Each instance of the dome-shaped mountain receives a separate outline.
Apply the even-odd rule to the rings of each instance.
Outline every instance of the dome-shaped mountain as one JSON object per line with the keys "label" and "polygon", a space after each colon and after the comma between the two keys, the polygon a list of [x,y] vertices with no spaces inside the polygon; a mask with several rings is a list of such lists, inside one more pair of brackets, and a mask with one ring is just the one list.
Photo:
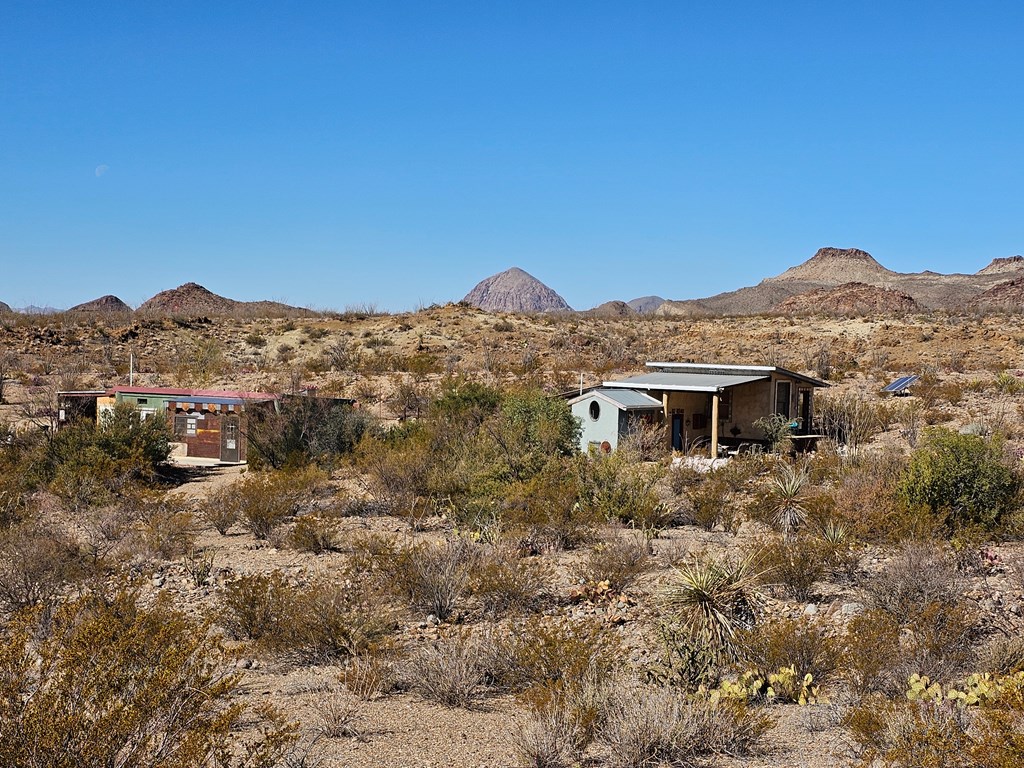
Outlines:
{"label": "dome-shaped mountain", "polygon": [[127,313],[132,311],[131,307],[114,295],[106,295],[99,298],[79,304],[70,308],[68,312],[113,313]]}
{"label": "dome-shaped mountain", "polygon": [[982,275],[997,274],[1019,272],[1024,273],[1024,256],[1018,255],[1008,257],[994,258],[991,263],[975,274]]}
{"label": "dome-shaped mountain", "polygon": [[897,274],[885,268],[868,253],[859,249],[843,249],[830,247],[820,249],[808,260],[768,280],[773,281],[795,280],[837,285],[852,282],[862,282],[873,283],[880,279],[895,277]]}
{"label": "dome-shaped mountain", "polygon": [[11,307],[7,304],[1,301],[0,302],[0,313],[9,313],[13,311]]}
{"label": "dome-shaped mountain", "polygon": [[776,311],[787,314],[806,313],[814,313],[849,315],[864,313],[875,314],[897,314],[920,310],[920,305],[911,296],[901,291],[888,289],[859,282],[849,282],[833,288],[820,289],[792,296],[776,305]]}
{"label": "dome-shaped mountain", "polygon": [[596,317],[615,318],[632,317],[638,313],[628,303],[620,300],[612,300],[601,304],[589,310],[586,310],[583,314]]}
{"label": "dome-shaped mountain", "polygon": [[524,313],[558,311],[571,311],[571,308],[559,294],[523,270],[515,267],[489,277],[477,284],[464,298],[464,302],[489,312],[503,312]]}

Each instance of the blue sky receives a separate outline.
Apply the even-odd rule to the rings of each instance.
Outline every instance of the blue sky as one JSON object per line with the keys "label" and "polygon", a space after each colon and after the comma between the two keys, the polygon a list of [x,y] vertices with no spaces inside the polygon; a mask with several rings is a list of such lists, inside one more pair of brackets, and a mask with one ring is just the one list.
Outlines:
{"label": "blue sky", "polygon": [[481,278],[515,264],[545,281],[577,308],[649,294],[688,299],[751,284],[808,258],[819,246],[862,247],[891,269],[973,272],[995,258],[1024,252],[1024,4],[1017,2],[485,2],[302,2],[50,3],[7,1],[0,10],[0,301],[66,306],[112,292],[132,304],[190,279],[235,299],[271,298],[325,309],[370,302],[390,311],[459,299]]}

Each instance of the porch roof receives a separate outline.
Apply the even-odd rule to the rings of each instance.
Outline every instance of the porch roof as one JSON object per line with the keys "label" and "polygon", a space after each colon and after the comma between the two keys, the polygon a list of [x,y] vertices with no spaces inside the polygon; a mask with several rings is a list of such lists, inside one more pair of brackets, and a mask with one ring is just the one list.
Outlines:
{"label": "porch roof", "polygon": [[618,381],[606,381],[602,386],[607,387],[648,390],[696,392],[715,393],[727,388],[771,378],[768,373],[757,375],[750,374],[746,375],[714,373],[670,372],[650,372]]}
{"label": "porch roof", "polygon": [[662,402],[643,393],[629,389],[603,389],[599,388],[591,390],[569,401],[569,406],[595,396],[608,401],[621,410],[652,410],[662,408]]}

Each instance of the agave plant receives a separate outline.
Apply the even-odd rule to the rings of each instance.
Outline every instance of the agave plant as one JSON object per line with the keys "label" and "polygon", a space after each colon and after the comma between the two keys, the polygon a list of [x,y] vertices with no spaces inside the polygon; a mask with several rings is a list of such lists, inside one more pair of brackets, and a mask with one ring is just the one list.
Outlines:
{"label": "agave plant", "polygon": [[750,555],[738,561],[731,562],[710,558],[697,559],[674,570],[672,578],[663,589],[661,596],[665,608],[675,615],[683,629],[694,639],[707,644],[716,653],[726,659],[735,657],[734,640],[737,630],[752,628],[762,598],[757,588],[765,574],[757,570],[756,556]]}
{"label": "agave plant", "polygon": [[804,490],[809,480],[807,467],[799,468],[783,463],[778,474],[770,480],[769,490],[770,512],[776,526],[786,540],[790,540],[806,520],[807,515]]}

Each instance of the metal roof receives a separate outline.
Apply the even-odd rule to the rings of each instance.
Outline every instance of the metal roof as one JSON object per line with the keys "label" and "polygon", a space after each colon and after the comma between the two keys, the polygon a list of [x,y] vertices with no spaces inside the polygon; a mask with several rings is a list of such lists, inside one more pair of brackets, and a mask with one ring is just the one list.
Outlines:
{"label": "metal roof", "polygon": [[746,375],[707,373],[673,372],[652,372],[618,381],[603,382],[605,387],[697,392],[716,392],[722,389],[771,378],[767,373],[758,375]]}
{"label": "metal roof", "polygon": [[268,393],[260,393],[226,390],[180,389],[176,388],[120,386],[110,389],[108,395],[120,394],[144,396],[148,395],[189,402],[208,402],[258,400],[263,401],[280,399],[279,395]]}
{"label": "metal roof", "polygon": [[612,403],[621,410],[633,410],[662,409],[662,402],[643,393],[627,389],[602,389],[598,388],[585,393],[569,401],[569,405],[585,400],[592,396],[597,396]]}
{"label": "metal roof", "polygon": [[807,382],[815,386],[825,387],[829,386],[827,382],[786,369],[777,366],[763,365],[709,364],[703,363],[654,362],[647,362],[646,367],[654,369],[664,369],[668,372],[677,371],[681,372],[738,375],[751,375],[775,373]]}

